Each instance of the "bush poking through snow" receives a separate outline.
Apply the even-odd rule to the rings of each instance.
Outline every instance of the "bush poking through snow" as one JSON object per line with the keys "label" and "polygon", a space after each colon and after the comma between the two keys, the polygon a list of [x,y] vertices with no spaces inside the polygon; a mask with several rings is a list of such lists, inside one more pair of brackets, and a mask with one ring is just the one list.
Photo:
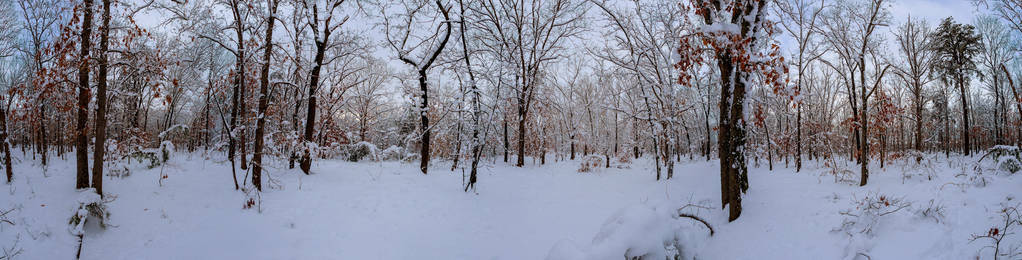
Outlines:
{"label": "bush poking through snow", "polygon": [[830,175],[834,177],[834,183],[842,183],[857,184],[858,177],[856,173],[848,169],[847,165],[843,164],[839,164],[835,158],[835,156],[830,156],[824,163],[824,169],[821,174],[821,178],[826,175]]}
{"label": "bush poking through snow", "polygon": [[1002,208],[1000,212],[1002,223],[991,228],[984,233],[974,234],[970,240],[970,243],[979,240],[988,240],[991,244],[980,249],[980,254],[984,250],[989,249],[993,249],[993,255],[995,260],[1000,259],[1017,259],[1022,255],[1021,244],[1017,244],[1004,248],[1001,242],[1006,242],[1005,238],[1017,231],[1017,227],[1022,224],[1022,218],[1016,206]]}
{"label": "bush poking through snow", "polygon": [[355,162],[363,161],[367,159],[374,161],[379,161],[378,148],[374,145],[367,142],[363,141],[348,146],[345,152],[348,161]]}
{"label": "bush poking through snow", "polygon": [[94,221],[102,228],[106,228],[106,221],[109,217],[109,213],[106,208],[105,203],[93,188],[79,190],[77,202],[77,206],[73,211],[68,223],[69,232],[73,235],[77,237],[79,242],[77,255],[80,257],[83,236],[86,223],[90,220]]}
{"label": "bush poking through snow", "polygon": [[578,170],[578,172],[590,172],[596,169],[600,168],[605,164],[604,157],[598,156],[600,155],[591,154],[582,158],[582,161]]}
{"label": "bush poking through snow", "polygon": [[1019,148],[1015,146],[997,145],[987,150],[986,154],[981,157],[979,161],[980,162],[989,157],[993,160],[997,169],[1014,174],[1022,169],[1022,153]]}
{"label": "bush poking through snow", "polygon": [[618,163],[623,164],[628,164],[632,163],[633,158],[632,157],[630,154],[626,153],[622,153],[617,159]]}
{"label": "bush poking through snow", "polygon": [[844,210],[839,213],[845,217],[840,227],[836,231],[840,231],[852,236],[856,234],[863,234],[868,236],[872,236],[874,227],[879,224],[882,217],[898,212],[903,209],[911,206],[911,203],[905,201],[901,198],[894,198],[881,194],[868,194],[861,199],[855,199],[853,203],[855,207],[852,209]]}
{"label": "bush poking through snow", "polygon": [[84,234],[84,226],[90,218],[98,222],[96,222],[100,227],[105,228],[109,213],[106,208],[105,204],[98,194],[91,188],[79,190],[77,202],[77,206],[72,213],[72,215],[69,220],[69,231],[71,234],[76,236]]}
{"label": "bush poking through snow", "polygon": [[853,199],[854,208],[840,211],[839,214],[845,216],[839,227],[831,231],[847,234],[849,242],[845,249],[845,256],[851,259],[859,259],[860,255],[867,259],[871,258],[868,254],[873,242],[877,235],[874,231],[879,230],[885,230],[885,228],[876,228],[886,222],[887,216],[900,212],[908,212],[901,210],[911,206],[911,203],[905,201],[901,198],[894,198],[881,194],[868,194],[864,197],[860,199],[857,198]]}
{"label": "bush poking through snow", "polygon": [[635,205],[620,210],[606,221],[592,240],[592,244],[586,247],[579,247],[567,241],[563,241],[554,246],[547,256],[547,260],[618,259],[640,260],[681,259],[690,259],[694,257],[691,252],[697,248],[698,241],[705,238],[706,230],[712,235],[713,230],[708,223],[693,214],[681,213],[679,208],[669,205],[654,206],[650,205]]}
{"label": "bush poking through snow", "polygon": [[418,153],[408,153],[410,154],[406,154],[401,160],[403,162],[407,163],[411,163],[419,161],[421,157]]}
{"label": "bush poking through snow", "polygon": [[394,161],[401,160],[404,156],[404,150],[400,147],[392,145],[380,152],[380,159],[387,161]]}
{"label": "bush poking through snow", "polygon": [[140,163],[146,163],[147,169],[152,169],[161,165],[162,161],[158,157],[155,151],[153,151],[150,149],[139,150],[128,155],[130,158],[134,159]]}
{"label": "bush poking through snow", "polygon": [[937,175],[936,164],[937,166],[936,160],[933,156],[929,156],[917,151],[906,151],[899,161],[902,162],[901,168],[902,176],[902,184],[905,184],[906,180],[915,178],[924,179],[931,182]]}
{"label": "bush poking through snow", "polygon": [[928,206],[915,209],[918,216],[924,219],[933,219],[935,222],[940,223],[944,221],[945,215],[945,205],[932,199],[929,202]]}

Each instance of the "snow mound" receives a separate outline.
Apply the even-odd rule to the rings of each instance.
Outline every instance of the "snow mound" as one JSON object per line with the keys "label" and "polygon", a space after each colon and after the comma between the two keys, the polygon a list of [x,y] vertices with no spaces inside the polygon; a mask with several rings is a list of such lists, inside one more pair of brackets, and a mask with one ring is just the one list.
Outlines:
{"label": "snow mound", "polygon": [[351,145],[346,148],[347,160],[352,162],[356,162],[366,160],[379,161],[379,150],[376,145],[365,141],[362,141]]}
{"label": "snow mound", "polygon": [[599,231],[594,237],[591,244],[586,247],[580,247],[570,241],[561,241],[552,248],[546,259],[551,260],[612,259],[619,259],[623,256],[627,259],[691,259],[695,256],[689,252],[694,252],[697,244],[707,238],[709,234],[706,227],[690,219],[679,217],[679,205],[671,203],[658,205],[639,204],[623,208],[608,218]]}
{"label": "snow mound", "polygon": [[77,206],[74,210],[69,222],[69,231],[72,235],[79,236],[83,234],[85,225],[89,216],[96,216],[102,225],[106,213],[101,198],[93,188],[79,189],[76,201]]}

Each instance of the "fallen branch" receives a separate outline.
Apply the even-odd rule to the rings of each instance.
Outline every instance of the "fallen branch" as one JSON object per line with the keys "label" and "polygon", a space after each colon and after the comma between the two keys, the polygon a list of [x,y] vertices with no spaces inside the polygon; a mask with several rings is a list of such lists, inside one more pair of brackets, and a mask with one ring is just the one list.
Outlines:
{"label": "fallen branch", "polygon": [[679,217],[689,218],[697,221],[705,225],[708,229],[711,236],[712,236],[716,233],[715,232],[711,225],[706,221],[694,215],[692,215],[684,213],[679,213]]}

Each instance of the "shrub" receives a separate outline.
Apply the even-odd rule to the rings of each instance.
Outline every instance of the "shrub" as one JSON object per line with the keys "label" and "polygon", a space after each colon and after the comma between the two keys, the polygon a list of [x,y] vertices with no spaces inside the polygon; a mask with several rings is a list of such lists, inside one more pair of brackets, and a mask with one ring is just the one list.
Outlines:
{"label": "shrub", "polygon": [[881,194],[872,193],[860,199],[853,199],[853,207],[839,212],[844,218],[839,226],[831,231],[837,233],[843,233],[847,235],[849,244],[845,248],[846,259],[858,259],[857,257],[861,255],[869,259],[868,252],[876,235],[874,231],[883,229],[874,229],[878,226],[884,223],[889,222],[888,218],[898,212],[909,212],[901,210],[911,206],[911,203],[907,202],[900,198],[895,198]]}
{"label": "shrub", "polygon": [[591,172],[592,170],[597,169],[603,166],[605,162],[603,157],[594,154],[590,154],[582,158],[582,161],[578,170],[578,172]]}
{"label": "shrub", "polygon": [[127,157],[134,159],[140,163],[145,163],[147,168],[152,169],[161,165],[162,165],[162,162],[157,155],[156,151],[149,149],[143,149],[130,153]]}
{"label": "shrub", "polygon": [[840,183],[842,182],[852,184],[856,184],[857,177],[856,173],[849,169],[844,165],[838,163],[835,156],[830,156],[824,163],[824,169],[821,173],[821,178],[827,175],[833,176],[835,183]]}
{"label": "shrub", "polygon": [[904,184],[906,180],[916,178],[924,178],[927,180],[932,180],[937,177],[936,167],[937,163],[935,158],[926,155],[918,151],[908,151],[899,159],[902,163],[901,167],[902,179],[902,183]]}
{"label": "shrub", "polygon": [[375,161],[379,159],[378,154],[378,148],[374,145],[367,142],[363,141],[350,145],[346,148],[347,160],[354,162],[361,161],[367,159]]}
{"label": "shrub", "polygon": [[400,147],[393,145],[385,149],[380,153],[380,160],[393,161],[401,160],[404,156],[404,149]]}
{"label": "shrub", "polygon": [[997,169],[1014,174],[1022,169],[1022,152],[1019,148],[1015,146],[997,145],[987,150],[987,151],[980,159],[978,163],[980,163],[985,159],[989,157],[994,163]]}
{"label": "shrub", "polygon": [[854,208],[838,212],[845,217],[840,226],[836,231],[840,231],[852,236],[856,234],[864,234],[868,236],[872,236],[874,227],[879,224],[882,217],[898,212],[903,209],[911,206],[911,203],[905,201],[901,198],[895,198],[881,194],[867,194],[864,198],[853,200]]}
{"label": "shrub", "polygon": [[1022,224],[1022,217],[1015,206],[1002,208],[999,212],[1001,216],[1001,224],[996,225],[983,233],[977,234],[973,234],[970,243],[979,240],[989,240],[991,244],[980,249],[981,252],[986,249],[992,249],[993,253],[994,259],[1018,259],[1022,254],[1019,249],[1021,245],[1017,245],[1006,248],[1002,248],[1002,244],[1007,236],[1012,234],[1016,231],[1018,226]]}
{"label": "shrub", "polygon": [[421,156],[419,154],[415,153],[408,153],[410,154],[406,154],[402,159],[401,158],[402,162],[409,163],[415,162],[420,160]]}
{"label": "shrub", "polygon": [[72,213],[68,223],[69,225],[69,231],[72,235],[79,236],[84,234],[85,225],[90,218],[95,220],[99,226],[105,228],[109,213],[106,208],[105,204],[95,190],[95,189],[90,188],[80,190],[77,202],[77,206]]}

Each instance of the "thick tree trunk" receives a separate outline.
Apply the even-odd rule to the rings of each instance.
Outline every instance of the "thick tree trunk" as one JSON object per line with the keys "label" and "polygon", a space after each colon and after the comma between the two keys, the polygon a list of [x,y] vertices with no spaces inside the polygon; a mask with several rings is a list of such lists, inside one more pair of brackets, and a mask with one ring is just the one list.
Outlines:
{"label": "thick tree trunk", "polygon": [[110,15],[111,0],[103,0],[102,28],[100,37],[99,64],[97,98],[97,104],[95,128],[95,137],[92,184],[98,194],[103,197],[103,177],[104,171],[106,130],[107,120],[106,116],[107,112],[107,78],[108,66],[107,53],[109,46],[109,36],[111,13]]}
{"label": "thick tree trunk", "polygon": [[311,148],[308,143],[313,142],[313,132],[315,124],[316,105],[317,101],[315,92],[318,87],[322,63],[325,53],[325,43],[321,42],[316,42],[316,53],[314,61],[314,66],[311,72],[308,92],[309,98],[306,121],[304,130],[303,141],[303,154],[300,163],[300,167],[304,173],[308,175],[310,173],[311,165]]}
{"label": "thick tree trunk", "polygon": [[75,132],[76,156],[76,173],[76,188],[81,189],[89,187],[88,150],[87,125],[89,104],[90,100],[89,79],[89,52],[91,48],[90,42],[92,37],[91,31],[93,11],[93,0],[85,0],[83,8],[84,14],[81,35],[81,49],[78,73],[78,91],[77,124]]}
{"label": "thick tree trunk", "polygon": [[717,54],[717,59],[720,75],[725,80],[721,80],[720,112],[718,130],[718,155],[720,159],[722,204],[729,207],[729,222],[739,218],[742,209],[741,196],[748,188],[746,161],[744,154],[745,136],[743,104],[746,92],[743,73],[735,72],[732,61],[732,55],[729,51]]}

